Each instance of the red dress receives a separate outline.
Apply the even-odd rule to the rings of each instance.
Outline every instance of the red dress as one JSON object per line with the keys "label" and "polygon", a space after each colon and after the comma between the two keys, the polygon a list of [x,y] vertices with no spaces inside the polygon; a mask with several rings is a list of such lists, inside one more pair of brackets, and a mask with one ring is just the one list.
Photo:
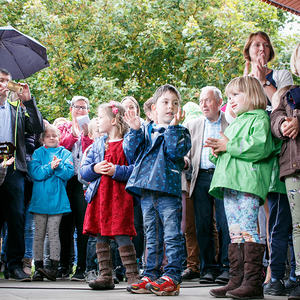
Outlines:
{"label": "red dress", "polygon": [[[111,236],[122,235],[135,236],[136,232],[134,226],[134,220],[133,197],[125,191],[126,182],[122,182],[114,180],[110,176],[102,175],[98,189],[93,199],[88,205],[86,210],[83,228],[83,233],[93,235],[100,234],[103,236]],[[104,159],[107,161],[117,165],[128,165],[122,146],[123,140],[119,140],[121,141],[109,142],[109,146],[105,153]]]}

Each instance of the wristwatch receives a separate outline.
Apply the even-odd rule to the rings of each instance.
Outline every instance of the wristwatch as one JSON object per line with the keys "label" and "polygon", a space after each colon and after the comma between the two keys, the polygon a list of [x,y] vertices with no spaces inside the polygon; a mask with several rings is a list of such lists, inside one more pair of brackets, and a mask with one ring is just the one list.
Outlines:
{"label": "wristwatch", "polygon": [[264,84],[263,83],[263,87],[270,86],[271,85],[270,81],[266,80]]}

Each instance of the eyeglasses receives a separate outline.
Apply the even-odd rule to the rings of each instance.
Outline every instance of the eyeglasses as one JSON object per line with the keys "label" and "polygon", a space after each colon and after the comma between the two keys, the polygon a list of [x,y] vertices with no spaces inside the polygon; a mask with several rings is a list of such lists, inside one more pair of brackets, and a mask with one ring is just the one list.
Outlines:
{"label": "eyeglasses", "polygon": [[89,109],[85,106],[81,106],[73,105],[72,107],[77,110],[84,110],[82,111]]}

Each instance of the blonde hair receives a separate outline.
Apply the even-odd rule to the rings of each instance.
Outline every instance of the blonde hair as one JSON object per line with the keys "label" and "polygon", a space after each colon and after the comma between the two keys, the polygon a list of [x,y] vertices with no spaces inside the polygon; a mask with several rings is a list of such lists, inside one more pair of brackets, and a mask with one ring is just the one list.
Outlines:
{"label": "blonde hair", "polygon": [[98,110],[103,109],[107,115],[110,119],[116,118],[116,126],[118,130],[120,135],[122,136],[126,133],[128,129],[128,125],[127,124],[124,120],[124,117],[125,109],[122,104],[116,101],[111,101],[108,103],[106,103],[99,105]]}
{"label": "blonde hair", "polygon": [[256,78],[249,76],[242,76],[244,77],[239,77],[232,79],[226,87],[225,89],[225,93],[227,97],[232,91],[236,90],[240,92],[245,93],[245,96],[247,100],[248,105],[247,110],[260,109],[266,110],[267,100],[267,98],[265,93],[261,84]]}
{"label": "blonde hair", "polygon": [[287,85],[289,86],[286,86],[276,91],[273,95],[271,100],[272,106],[272,111],[274,111],[278,106],[283,95],[290,89],[292,85]]}
{"label": "blonde hair", "polygon": [[61,135],[60,131],[56,126],[49,124],[45,126],[45,130],[41,133],[40,137],[40,141],[43,145],[43,141],[47,132],[48,131],[52,131],[56,132],[57,135],[60,140],[60,135]]}
{"label": "blonde hair", "polygon": [[58,127],[62,124],[65,123],[69,122],[68,121],[66,118],[62,117],[59,117],[55,119],[53,123],[53,126]]}
{"label": "blonde hair", "polygon": [[88,133],[93,139],[99,136],[98,124],[97,123],[97,118],[92,118],[88,124]]}
{"label": "blonde hair", "polygon": [[300,49],[300,43],[298,43],[296,47],[293,51],[290,62],[290,65],[292,73],[296,75],[296,76],[300,76],[300,70],[297,70],[296,67],[296,63],[297,59],[300,60],[300,52],[299,47]]}

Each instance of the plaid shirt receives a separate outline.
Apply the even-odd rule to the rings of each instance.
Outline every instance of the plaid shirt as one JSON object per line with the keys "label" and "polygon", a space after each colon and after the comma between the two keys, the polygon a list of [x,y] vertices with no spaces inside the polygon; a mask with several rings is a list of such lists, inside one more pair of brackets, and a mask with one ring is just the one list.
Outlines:
{"label": "plaid shirt", "polygon": [[203,142],[202,146],[203,148],[201,153],[200,168],[203,169],[215,168],[215,166],[209,159],[209,155],[212,149],[207,147],[203,147],[208,137],[215,138],[220,138],[221,124],[221,114],[216,122],[212,122],[205,118],[203,141]]}

